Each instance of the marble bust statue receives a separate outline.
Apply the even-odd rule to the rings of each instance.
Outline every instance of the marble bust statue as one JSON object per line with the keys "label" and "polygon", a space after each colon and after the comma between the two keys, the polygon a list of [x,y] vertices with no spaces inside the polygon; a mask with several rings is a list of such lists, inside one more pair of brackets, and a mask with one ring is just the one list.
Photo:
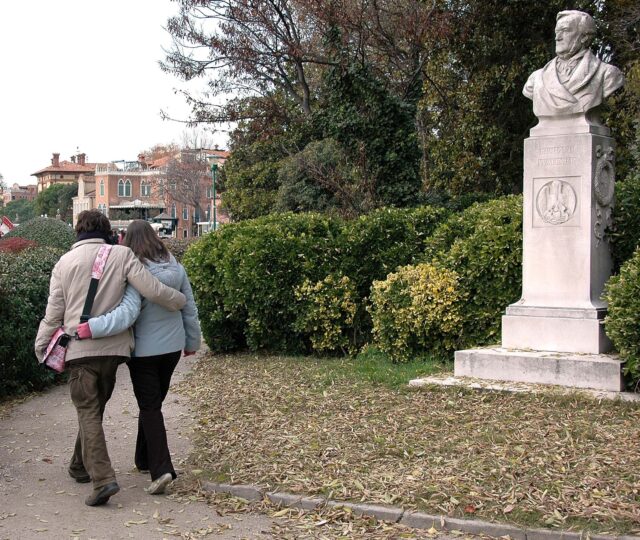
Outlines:
{"label": "marble bust statue", "polygon": [[624,77],[619,69],[600,60],[589,49],[595,34],[595,22],[591,16],[584,12],[572,10],[558,12],[555,33],[555,48],[557,56],[543,67],[530,75],[523,89],[523,94],[528,98],[533,100],[533,112],[538,117],[561,116],[585,113],[599,106],[605,98],[620,88],[624,83]]}

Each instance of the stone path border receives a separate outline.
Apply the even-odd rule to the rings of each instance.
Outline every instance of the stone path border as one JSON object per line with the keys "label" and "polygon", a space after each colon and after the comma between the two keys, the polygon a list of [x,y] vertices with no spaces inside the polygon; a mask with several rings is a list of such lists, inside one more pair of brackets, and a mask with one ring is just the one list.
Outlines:
{"label": "stone path border", "polygon": [[355,515],[372,517],[377,520],[391,522],[419,529],[434,529],[445,532],[460,531],[464,533],[497,537],[509,537],[513,540],[580,540],[584,539],[597,540],[640,540],[640,537],[627,535],[619,536],[601,535],[544,529],[525,529],[513,525],[474,520],[454,518],[441,515],[433,515],[391,506],[335,501],[319,497],[309,497],[282,492],[269,492],[252,485],[236,485],[208,482],[203,482],[202,486],[207,492],[224,493],[253,502],[268,500],[271,504],[282,507],[297,508],[310,511],[326,508],[349,508]]}

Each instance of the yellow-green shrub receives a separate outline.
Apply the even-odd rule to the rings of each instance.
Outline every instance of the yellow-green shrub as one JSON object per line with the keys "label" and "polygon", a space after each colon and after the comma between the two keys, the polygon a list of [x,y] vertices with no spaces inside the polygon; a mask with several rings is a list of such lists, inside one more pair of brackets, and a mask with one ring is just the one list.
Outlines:
{"label": "yellow-green shrub", "polygon": [[314,283],[307,279],[295,289],[295,296],[300,308],[300,313],[295,325],[297,330],[308,336],[313,350],[319,353],[353,352],[355,348],[355,341],[353,329],[357,308],[357,294],[354,283],[348,277],[330,274],[324,279]]}
{"label": "yellow-green shrub", "polygon": [[407,361],[412,357],[428,352],[448,352],[454,350],[460,330],[462,319],[460,312],[463,296],[460,292],[458,275],[453,271],[443,269],[427,263],[405,266],[388,275],[384,281],[375,281],[372,287],[370,311],[372,317],[374,343],[395,361]]}
{"label": "yellow-green shrub", "polygon": [[519,299],[521,293],[522,273],[522,197],[512,195],[482,203],[476,203],[462,212],[451,216],[446,222],[442,223],[425,243],[427,247],[423,260],[455,272],[460,277],[460,290],[464,292],[466,301],[459,346],[465,348],[492,344],[500,341],[501,317],[506,307]]}

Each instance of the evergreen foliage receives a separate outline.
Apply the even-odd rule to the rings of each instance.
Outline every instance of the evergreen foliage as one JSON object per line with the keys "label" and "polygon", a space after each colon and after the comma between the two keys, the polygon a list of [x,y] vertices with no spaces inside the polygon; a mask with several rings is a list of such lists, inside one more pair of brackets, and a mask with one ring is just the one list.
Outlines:
{"label": "evergreen foliage", "polygon": [[19,237],[34,241],[40,246],[44,246],[58,248],[67,251],[76,241],[76,235],[73,229],[65,223],[57,219],[38,217],[21,224],[2,237],[6,238]]}
{"label": "evergreen foliage", "polygon": [[638,314],[640,310],[640,250],[636,250],[632,257],[623,264],[618,275],[611,277],[606,286],[605,298],[608,302],[608,314],[605,320],[606,333],[625,362],[623,369],[633,386],[640,381],[640,318]]}
{"label": "evergreen foliage", "polygon": [[457,345],[462,321],[464,293],[460,291],[458,275],[454,272],[425,263],[399,268],[397,272],[390,273],[385,280],[373,282],[370,309],[373,322],[373,342],[382,351],[386,353],[396,362],[405,362],[428,353],[451,353]]}
{"label": "evergreen foliage", "polygon": [[358,303],[357,293],[349,277],[336,274],[329,274],[323,279],[314,283],[307,279],[294,291],[299,314],[294,324],[295,329],[310,340],[310,349],[321,354],[329,354],[355,352],[357,348],[355,328],[355,319],[357,315]]}
{"label": "evergreen foliage", "polygon": [[313,282],[323,279],[335,266],[335,239],[339,231],[339,223],[323,215],[285,213],[268,216],[224,227],[218,232],[207,235],[189,249],[184,259],[198,303],[203,333],[210,347],[215,350],[240,348],[245,345],[254,350],[263,349],[295,352],[304,349],[299,336],[293,328],[297,315],[294,289],[308,279]]}
{"label": "evergreen foliage", "polygon": [[0,250],[0,326],[0,378],[3,382],[0,386],[0,398],[10,395],[14,395],[44,388],[55,380],[53,373],[37,363],[34,351],[34,343],[39,323],[44,316],[48,295],[50,276],[52,270],[64,250],[47,247],[32,247],[15,252]]}
{"label": "evergreen foliage", "polygon": [[278,172],[278,181],[279,185],[275,208],[281,211],[307,212],[314,211],[341,214],[346,216],[359,215],[369,203],[366,192],[361,191],[357,179],[356,170],[348,164],[346,156],[336,140],[328,138],[309,143],[302,151],[284,159]]}
{"label": "evergreen foliage", "polygon": [[622,264],[631,257],[640,243],[640,120],[636,124],[636,140],[630,151],[631,158],[630,169],[627,176],[616,182],[615,189],[615,206],[613,212],[613,228],[608,232],[611,239],[614,264],[614,271],[617,272]]}
{"label": "evergreen foliage", "polygon": [[458,214],[454,214],[436,230],[426,243],[425,260],[454,272],[459,276],[460,293],[466,300],[459,343],[460,348],[474,347],[500,342],[500,321],[505,308],[519,299],[522,283],[522,198],[518,196],[507,196],[484,203],[477,203]]}
{"label": "evergreen foliage", "polygon": [[78,195],[78,186],[77,181],[69,184],[54,184],[39,193],[34,202],[35,211],[39,215],[46,215],[52,218],[59,215],[62,220],[70,224],[72,220],[73,203],[72,198]]}
{"label": "evergreen foliage", "polygon": [[373,199],[371,207],[390,206],[411,206],[416,204],[416,198],[421,186],[419,171],[420,154],[415,123],[415,106],[395,96],[373,75],[368,67],[355,64],[330,70],[326,79],[323,105],[319,110],[317,122],[325,137],[330,137],[336,140],[346,154],[350,163],[358,168],[360,175],[359,187]]}
{"label": "evergreen foliage", "polygon": [[31,219],[36,216],[34,201],[29,201],[25,199],[18,199],[20,200],[11,201],[4,206],[0,212],[2,214],[8,216],[15,224],[23,223]]}

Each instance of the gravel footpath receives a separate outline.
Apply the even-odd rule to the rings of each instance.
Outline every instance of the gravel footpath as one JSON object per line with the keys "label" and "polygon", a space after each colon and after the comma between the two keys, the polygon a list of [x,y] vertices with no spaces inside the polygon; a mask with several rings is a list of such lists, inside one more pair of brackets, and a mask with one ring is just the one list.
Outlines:
{"label": "gravel footpath", "polygon": [[[7,417],[0,419],[0,539],[72,539],[85,540],[189,538],[271,538],[272,519],[260,514],[221,516],[203,502],[185,497],[172,497],[170,487],[165,495],[150,496],[143,490],[151,482],[149,477],[135,471],[133,459],[138,412],[127,369],[124,365],[119,368],[116,388],[106,410],[104,422],[108,448],[121,490],[105,506],[92,508],[84,505],[84,498],[91,492],[91,484],[78,484],[67,475],[67,468],[77,431],[77,417],[70,399],[67,385],[57,387],[15,406]],[[191,417],[186,398],[170,392],[163,408],[174,464],[179,472],[190,450],[189,432]],[[174,384],[187,373],[195,357],[182,358],[174,378]]]}

